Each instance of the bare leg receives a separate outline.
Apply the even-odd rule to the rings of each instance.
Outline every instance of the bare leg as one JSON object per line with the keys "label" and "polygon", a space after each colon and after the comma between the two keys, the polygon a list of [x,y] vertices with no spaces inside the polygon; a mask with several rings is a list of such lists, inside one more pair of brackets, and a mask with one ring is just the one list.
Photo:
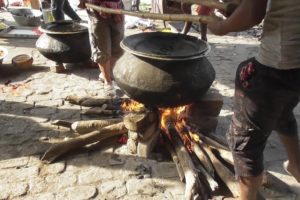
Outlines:
{"label": "bare leg", "polygon": [[288,160],[285,164],[286,165],[286,169],[291,173],[298,182],[300,182],[300,153],[299,146],[298,135],[292,136],[290,136],[282,134],[278,134],[280,139],[282,143],[285,148],[286,152],[287,152]]}
{"label": "bare leg", "polygon": [[108,61],[104,64],[98,64],[99,68],[101,72],[102,74],[103,72],[103,76],[105,80],[104,80],[106,84],[112,84],[111,74],[111,70],[110,61]]}
{"label": "bare leg", "polygon": [[206,24],[202,24],[201,22],[201,39],[205,41],[207,41],[207,25]]}
{"label": "bare leg", "polygon": [[261,185],[263,176],[261,175],[260,175],[256,177],[240,177],[239,183],[240,189],[240,195],[239,199],[242,200],[256,200],[257,193]]}

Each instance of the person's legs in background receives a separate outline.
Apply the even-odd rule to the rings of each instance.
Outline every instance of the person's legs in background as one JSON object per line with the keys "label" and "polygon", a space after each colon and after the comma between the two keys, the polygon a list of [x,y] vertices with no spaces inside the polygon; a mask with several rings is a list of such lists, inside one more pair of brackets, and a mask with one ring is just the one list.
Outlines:
{"label": "person's legs in background", "polygon": [[63,7],[66,0],[51,0],[51,8],[53,9],[52,13],[55,20],[57,21],[61,20],[64,20],[64,14]]}
{"label": "person's legs in background", "polygon": [[207,41],[207,24],[201,24],[203,23],[200,24],[201,30],[201,39],[205,41]]}
{"label": "person's legs in background", "polygon": [[116,62],[122,55],[124,51],[123,50],[120,46],[120,42],[123,40],[124,36],[124,25],[123,21],[118,23],[116,23],[112,21],[111,24],[111,48],[112,56],[110,62],[111,60],[111,74],[113,78],[112,70]]}
{"label": "person's legs in background", "polygon": [[73,20],[80,21],[81,19],[71,6],[68,0],[65,0],[63,6],[63,12]]}
{"label": "person's legs in background", "polygon": [[111,73],[111,33],[110,26],[108,20],[102,19],[96,20],[98,19],[91,19],[90,23],[91,39],[92,54],[93,60],[98,64],[100,71],[101,75],[100,73],[99,79],[105,83],[106,85],[110,85],[112,84]]}

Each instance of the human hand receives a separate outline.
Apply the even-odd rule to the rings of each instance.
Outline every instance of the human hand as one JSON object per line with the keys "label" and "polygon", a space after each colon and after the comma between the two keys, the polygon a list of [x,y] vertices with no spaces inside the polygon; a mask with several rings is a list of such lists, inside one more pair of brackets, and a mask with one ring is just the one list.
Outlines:
{"label": "human hand", "polygon": [[212,23],[208,23],[208,25],[207,26],[211,33],[213,33],[213,34],[221,36],[227,34],[226,30],[225,29],[223,24],[223,20],[219,21],[213,22]]}

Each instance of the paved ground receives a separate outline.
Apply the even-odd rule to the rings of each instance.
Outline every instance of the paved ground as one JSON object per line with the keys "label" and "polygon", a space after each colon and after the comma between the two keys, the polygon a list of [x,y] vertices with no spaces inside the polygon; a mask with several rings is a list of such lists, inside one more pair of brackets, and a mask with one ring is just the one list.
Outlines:
{"label": "paved ground", "polygon": [[[65,157],[55,164],[45,165],[39,159],[52,142],[72,136],[69,130],[50,125],[50,120],[65,119],[74,121],[82,119],[79,106],[71,105],[64,101],[65,97],[69,95],[102,95],[103,85],[97,81],[98,70],[85,68],[82,64],[62,74],[49,72],[49,63],[35,48],[35,39],[12,39],[0,38],[0,45],[8,48],[9,54],[3,61],[4,65],[0,69],[0,168],[0,199],[118,199],[183,199],[184,185],[179,181],[175,165],[171,162],[141,159],[132,155],[126,155],[120,154],[122,148],[116,150],[112,147],[99,151],[79,153]],[[245,59],[256,55],[259,41],[245,32],[234,36],[217,37],[209,35],[209,40],[212,48],[208,57],[215,68],[217,75],[213,87],[217,88],[224,97],[224,105],[219,120],[217,133],[222,135],[226,132],[232,111],[233,82],[235,70],[239,62]],[[266,168],[272,173],[287,183],[296,193],[300,194],[300,188],[293,178],[284,172],[281,166],[286,156],[275,135],[269,139],[265,154]],[[9,65],[12,57],[22,53],[26,53],[34,57],[34,67],[26,70],[17,69]],[[136,168],[142,165],[152,169],[152,178],[138,179]],[[300,105],[295,112],[298,121],[300,124]],[[0,12],[0,16],[8,20],[4,14]],[[135,31],[126,31],[127,34]],[[10,85],[4,85],[10,81]]]}

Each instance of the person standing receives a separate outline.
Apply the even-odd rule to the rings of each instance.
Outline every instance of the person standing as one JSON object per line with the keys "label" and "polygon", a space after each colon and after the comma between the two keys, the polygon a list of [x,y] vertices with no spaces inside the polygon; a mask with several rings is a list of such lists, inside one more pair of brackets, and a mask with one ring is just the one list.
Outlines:
{"label": "person standing", "polygon": [[68,0],[51,0],[51,6],[53,10],[52,13],[55,20],[56,21],[64,20],[65,19],[64,14],[65,14],[71,18],[73,20],[77,21],[81,21],[81,19],[71,6]]}
{"label": "person standing", "polygon": [[[212,8],[206,7],[208,6],[197,5],[196,12],[199,15],[207,16],[211,15],[214,11],[214,9]],[[207,24],[201,23],[200,22],[201,39],[205,41],[207,41]],[[185,22],[183,29],[181,33],[183,34],[187,34],[189,31],[192,25],[192,22],[187,22],[189,21]],[[182,4],[182,11],[186,14],[191,14],[191,5],[187,4]]]}
{"label": "person standing", "polygon": [[[100,13],[92,9],[86,9],[90,20],[90,36],[92,51],[92,58],[94,62],[98,63],[100,71],[99,80],[105,84],[107,90],[111,90],[115,88],[113,88],[113,83],[112,70],[115,63],[121,56],[123,53],[122,47],[121,49],[120,44],[124,36],[124,16],[115,14]],[[123,4],[121,0],[87,0],[84,2],[100,6],[105,7],[113,9],[123,9]]]}
{"label": "person standing", "polygon": [[288,159],[283,165],[284,169],[290,174],[300,183],[300,158],[299,141],[297,129],[297,125],[293,110],[299,102],[300,96],[300,5],[299,0],[255,0],[243,0],[241,4],[232,15],[225,20],[214,23],[208,24],[209,31],[217,35],[224,35],[231,32],[243,31],[257,24],[264,20],[262,37],[258,55],[254,58],[245,61],[240,64],[237,70],[235,82],[234,112],[227,136],[228,143],[232,151],[235,163],[235,171],[239,178],[240,192],[240,199],[245,200],[249,200],[256,199],[257,190],[261,187],[263,168],[263,151],[269,136],[273,130],[277,132],[286,151]]}

